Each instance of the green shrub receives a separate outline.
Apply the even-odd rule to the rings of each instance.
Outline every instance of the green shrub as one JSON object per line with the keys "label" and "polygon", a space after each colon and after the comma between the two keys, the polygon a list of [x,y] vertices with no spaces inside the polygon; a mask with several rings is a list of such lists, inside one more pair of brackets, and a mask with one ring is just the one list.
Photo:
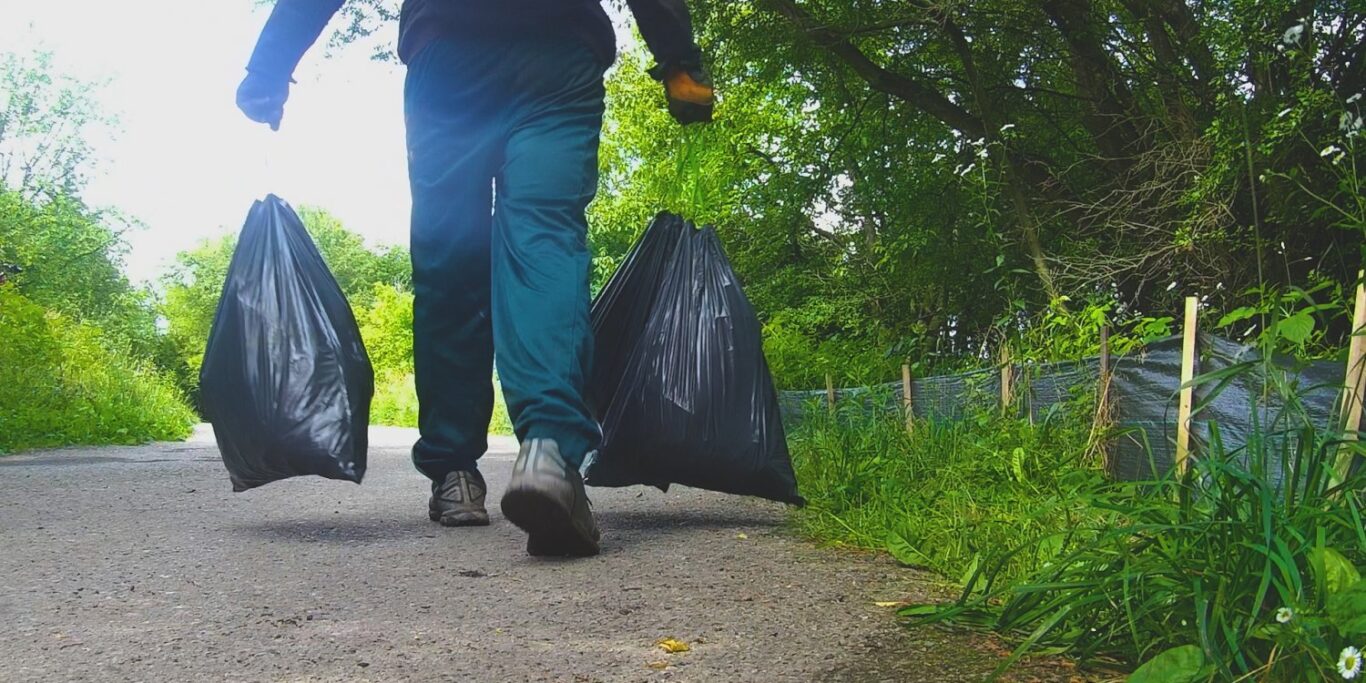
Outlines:
{"label": "green shrub", "polygon": [[784,390],[807,390],[825,386],[825,377],[828,372],[839,386],[862,386],[894,381],[900,377],[901,358],[885,351],[891,345],[865,339],[839,338],[819,340],[778,318],[766,324],[763,333],[764,353],[777,387]]}
{"label": "green shrub", "polygon": [[[416,427],[418,423],[418,405],[413,374],[386,373],[377,377],[375,395],[371,409],[371,424],[407,427]],[[495,383],[495,393],[494,410],[489,430],[490,434],[505,435],[513,434],[512,425],[500,390]]]}
{"label": "green shrub", "polygon": [[0,286],[0,387],[0,451],[53,446],[119,443],[128,444],[159,440],[178,440],[188,435],[196,419],[171,379],[125,351],[110,350],[99,329],[49,312],[18,293],[13,287]]}
{"label": "green shrub", "polygon": [[418,407],[413,374],[377,374],[374,397],[371,405],[370,418],[371,424],[407,427],[416,427],[418,423]]}

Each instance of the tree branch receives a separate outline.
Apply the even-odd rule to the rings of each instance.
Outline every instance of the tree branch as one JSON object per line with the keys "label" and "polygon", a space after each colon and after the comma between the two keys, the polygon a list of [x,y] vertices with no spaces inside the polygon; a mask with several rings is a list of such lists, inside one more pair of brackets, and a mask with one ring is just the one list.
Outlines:
{"label": "tree branch", "polygon": [[977,138],[985,136],[985,126],[979,118],[950,100],[936,89],[914,78],[891,71],[877,64],[839,32],[819,22],[793,0],[765,0],[774,10],[785,17],[815,42],[839,58],[874,89],[905,101],[969,137]]}

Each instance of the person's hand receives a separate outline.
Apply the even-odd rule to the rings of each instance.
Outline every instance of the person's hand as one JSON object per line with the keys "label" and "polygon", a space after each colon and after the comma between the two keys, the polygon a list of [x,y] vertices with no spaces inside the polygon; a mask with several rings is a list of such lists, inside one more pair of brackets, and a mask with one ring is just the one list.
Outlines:
{"label": "person's hand", "polygon": [[703,68],[675,68],[664,70],[662,80],[665,88],[669,111],[675,120],[684,125],[692,123],[707,123],[713,121],[714,92],[711,79]]}
{"label": "person's hand", "polygon": [[250,119],[257,122],[269,124],[273,131],[278,131],[283,114],[283,109],[289,93],[289,80],[249,72],[237,89],[236,102],[239,109]]}

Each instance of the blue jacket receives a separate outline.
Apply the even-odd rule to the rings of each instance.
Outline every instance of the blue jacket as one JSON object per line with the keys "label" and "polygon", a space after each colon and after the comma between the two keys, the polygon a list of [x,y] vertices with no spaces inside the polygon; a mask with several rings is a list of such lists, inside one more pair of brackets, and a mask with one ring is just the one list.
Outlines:
{"label": "blue jacket", "polygon": [[[404,0],[400,11],[398,57],[406,63],[435,37],[458,38],[461,32],[484,32],[492,30],[528,31],[543,28],[581,31],[606,63],[615,57],[615,41],[610,21],[597,0]],[[343,6],[345,0],[278,0],[261,34],[247,67],[250,72],[287,80],[308,48],[315,42],[333,15]],[[700,68],[700,51],[693,41],[690,17],[684,0],[627,0],[647,45],[661,67]]]}

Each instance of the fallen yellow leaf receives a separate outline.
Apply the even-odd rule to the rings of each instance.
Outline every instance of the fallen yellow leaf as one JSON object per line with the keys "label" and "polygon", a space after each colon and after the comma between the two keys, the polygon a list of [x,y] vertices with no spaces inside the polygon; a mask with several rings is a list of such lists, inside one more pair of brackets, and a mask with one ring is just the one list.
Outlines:
{"label": "fallen yellow leaf", "polygon": [[742,532],[736,535],[736,539],[740,540],[744,540],[748,539],[748,535]]}
{"label": "fallen yellow leaf", "polygon": [[687,643],[671,638],[663,638],[655,642],[655,644],[669,654],[688,652],[692,649]]}
{"label": "fallen yellow leaf", "polygon": [[886,608],[895,607],[899,606],[902,603],[894,601],[878,601],[873,604],[878,607]]}
{"label": "fallen yellow leaf", "polygon": [[663,670],[669,667],[669,663],[666,661],[661,660],[661,661],[650,662],[647,666],[655,670]]}

